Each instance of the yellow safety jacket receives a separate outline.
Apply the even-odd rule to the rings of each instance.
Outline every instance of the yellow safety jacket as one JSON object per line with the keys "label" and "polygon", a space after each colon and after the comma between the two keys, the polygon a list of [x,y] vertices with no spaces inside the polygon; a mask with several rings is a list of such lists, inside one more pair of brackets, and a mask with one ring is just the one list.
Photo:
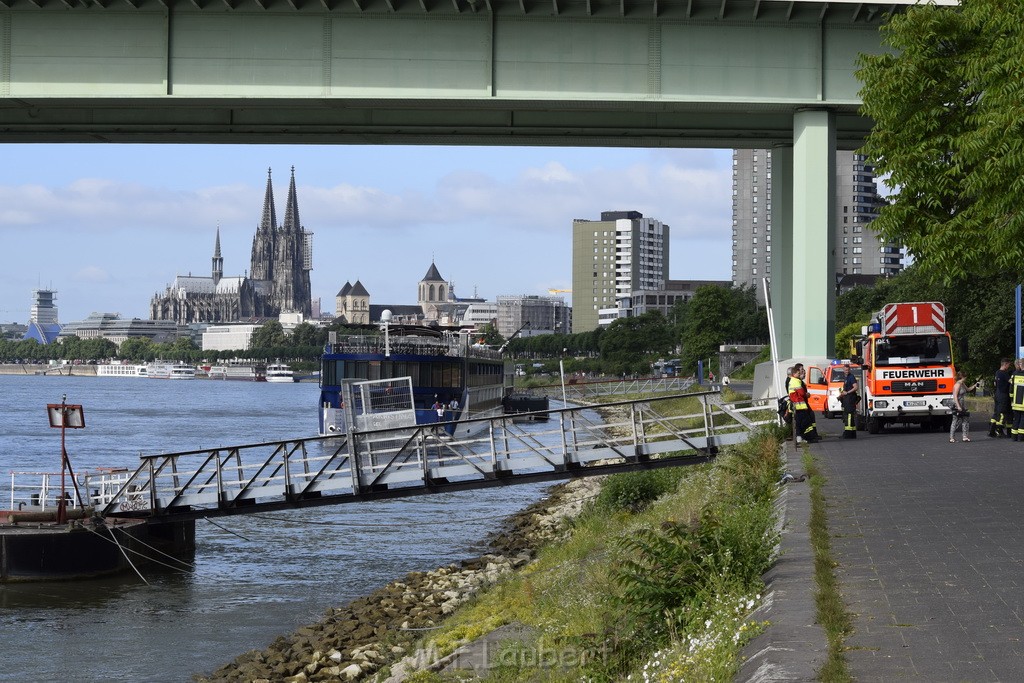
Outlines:
{"label": "yellow safety jacket", "polygon": [[803,381],[796,377],[789,377],[787,380],[787,392],[790,398],[791,404],[793,410],[809,410],[807,389]]}
{"label": "yellow safety jacket", "polygon": [[1011,390],[1010,394],[1011,400],[1011,409],[1017,411],[1024,411],[1024,373],[1018,371],[1013,373],[1011,377]]}

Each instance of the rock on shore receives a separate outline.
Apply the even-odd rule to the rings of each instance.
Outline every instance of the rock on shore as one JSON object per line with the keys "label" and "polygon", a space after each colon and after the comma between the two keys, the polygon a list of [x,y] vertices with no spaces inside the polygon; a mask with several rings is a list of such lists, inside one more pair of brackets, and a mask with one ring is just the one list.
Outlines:
{"label": "rock on shore", "polygon": [[425,631],[438,624],[481,590],[494,584],[511,572],[527,564],[543,544],[558,537],[566,528],[565,521],[579,514],[585,503],[598,492],[601,476],[572,481],[552,487],[547,498],[510,517],[499,532],[488,539],[490,553],[428,572],[414,572],[342,607],[332,609],[318,622],[276,639],[266,649],[249,651],[209,675],[194,677],[201,683],[295,683],[322,681],[356,681],[402,659]]}

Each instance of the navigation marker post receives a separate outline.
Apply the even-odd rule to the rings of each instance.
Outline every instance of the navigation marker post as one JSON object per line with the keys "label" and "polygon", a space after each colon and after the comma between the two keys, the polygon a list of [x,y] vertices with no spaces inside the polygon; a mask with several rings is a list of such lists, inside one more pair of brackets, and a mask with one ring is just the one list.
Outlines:
{"label": "navigation marker post", "polygon": [[67,522],[67,496],[65,482],[65,470],[70,474],[75,490],[77,500],[81,501],[81,495],[78,489],[77,482],[67,454],[65,442],[65,433],[68,428],[76,429],[85,427],[83,405],[72,405],[66,404],[66,394],[63,394],[61,404],[47,404],[47,411],[50,428],[61,428],[61,490],[56,509],[56,523],[61,524]]}

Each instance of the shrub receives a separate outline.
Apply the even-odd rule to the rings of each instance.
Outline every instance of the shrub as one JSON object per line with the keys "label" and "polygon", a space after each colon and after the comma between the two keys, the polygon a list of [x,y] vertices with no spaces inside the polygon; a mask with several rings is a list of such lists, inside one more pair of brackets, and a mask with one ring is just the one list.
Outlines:
{"label": "shrub", "polygon": [[596,501],[597,506],[603,510],[614,511],[624,510],[635,513],[640,512],[661,496],[675,491],[686,473],[684,467],[671,467],[661,469],[612,475],[603,484]]}

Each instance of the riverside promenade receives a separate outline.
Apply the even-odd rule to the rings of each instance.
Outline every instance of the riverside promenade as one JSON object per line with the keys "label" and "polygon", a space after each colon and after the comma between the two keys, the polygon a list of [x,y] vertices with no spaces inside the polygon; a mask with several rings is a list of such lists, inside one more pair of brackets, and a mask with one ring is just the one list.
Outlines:
{"label": "riverside promenade", "polygon": [[811,448],[827,481],[825,488],[832,548],[843,598],[853,616],[854,631],[846,641],[849,670],[856,681],[1024,681],[1024,443],[987,437],[986,416],[975,414],[970,443],[949,443],[948,434],[908,428],[871,435],[861,432],[856,440],[841,440],[838,420],[819,420],[829,437]]}

